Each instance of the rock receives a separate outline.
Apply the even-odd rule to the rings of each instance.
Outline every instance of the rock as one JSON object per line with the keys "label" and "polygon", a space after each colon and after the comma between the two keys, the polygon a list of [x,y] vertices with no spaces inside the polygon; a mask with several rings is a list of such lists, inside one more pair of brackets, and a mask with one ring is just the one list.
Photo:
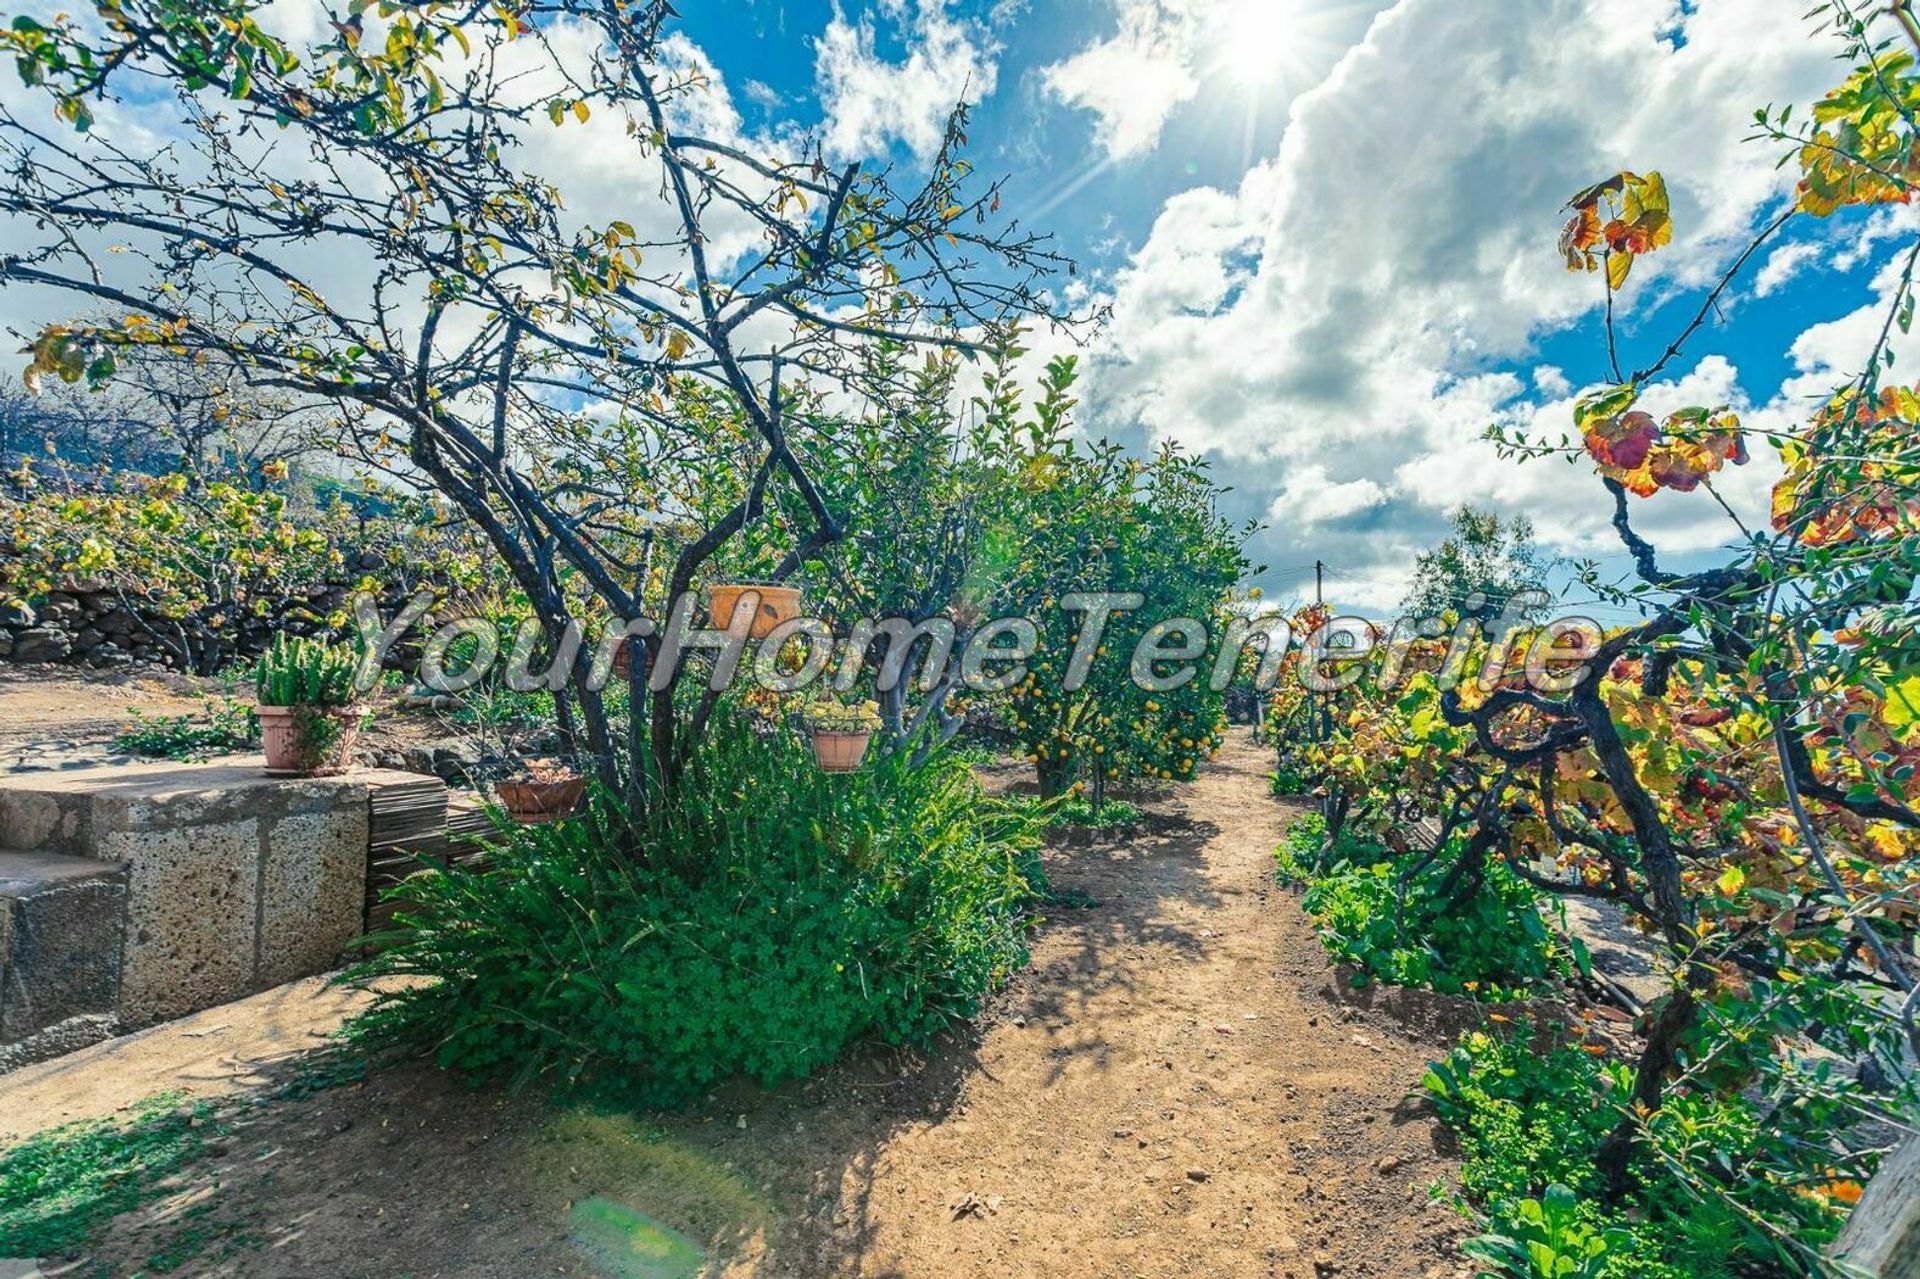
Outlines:
{"label": "rock", "polygon": [[24,628],[33,626],[37,620],[34,610],[24,602],[16,601],[0,602],[0,626],[12,628]]}
{"label": "rock", "polygon": [[71,645],[72,651],[76,653],[85,653],[97,647],[105,641],[106,637],[101,631],[96,628],[90,626],[81,630],[72,638]]}
{"label": "rock", "polygon": [[1377,1171],[1383,1175],[1390,1175],[1399,1169],[1403,1164],[1403,1160],[1396,1156],[1388,1155],[1379,1159],[1376,1165]]}
{"label": "rock", "polygon": [[40,612],[43,619],[50,620],[68,620],[77,619],[82,613],[81,605],[75,597],[60,592],[50,593]]}
{"label": "rock", "polygon": [[71,643],[65,632],[50,626],[42,626],[20,631],[14,637],[11,660],[22,663],[45,662],[57,662],[65,659],[71,651]]}
{"label": "rock", "polygon": [[1329,1275],[1337,1272],[1339,1267],[1329,1254],[1323,1251],[1319,1251],[1314,1254],[1312,1261],[1316,1273],[1322,1275]]}
{"label": "rock", "polygon": [[1288,1256],[1298,1253],[1301,1248],[1299,1241],[1293,1236],[1286,1234],[1282,1234],[1272,1243],[1273,1250],[1284,1256]]}
{"label": "rock", "polygon": [[95,624],[100,630],[110,635],[123,636],[130,635],[140,629],[139,618],[132,612],[124,608],[113,608],[102,614]]}
{"label": "rock", "polygon": [[430,772],[449,782],[467,781],[482,764],[480,756],[470,748],[460,743],[450,743],[433,747]]}
{"label": "rock", "polygon": [[1186,1172],[1186,1176],[1189,1181],[1196,1183],[1204,1183],[1210,1180],[1210,1174],[1208,1170],[1201,1168],[1189,1168]]}
{"label": "rock", "polygon": [[10,633],[0,631],[0,659],[10,658],[13,650],[13,639]]}

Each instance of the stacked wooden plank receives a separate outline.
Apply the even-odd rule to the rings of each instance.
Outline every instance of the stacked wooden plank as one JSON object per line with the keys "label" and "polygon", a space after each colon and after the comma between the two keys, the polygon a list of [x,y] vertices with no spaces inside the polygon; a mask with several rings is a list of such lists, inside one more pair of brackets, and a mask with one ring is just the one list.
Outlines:
{"label": "stacked wooden plank", "polygon": [[386,891],[422,868],[422,857],[443,865],[466,866],[482,860],[497,830],[480,799],[468,793],[451,793],[441,780],[432,776],[382,770],[365,774],[370,794],[369,860],[366,887],[366,931],[371,934],[390,927],[396,906],[381,900]]}
{"label": "stacked wooden plank", "polygon": [[367,931],[376,932],[390,924],[394,907],[380,900],[383,893],[420,867],[419,857],[445,857],[448,798],[447,786],[438,777],[407,773],[383,772],[370,776],[369,858],[367,880]]}

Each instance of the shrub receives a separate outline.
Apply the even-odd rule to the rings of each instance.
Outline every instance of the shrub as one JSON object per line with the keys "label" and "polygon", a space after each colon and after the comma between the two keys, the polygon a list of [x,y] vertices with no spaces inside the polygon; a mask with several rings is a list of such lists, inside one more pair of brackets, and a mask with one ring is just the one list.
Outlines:
{"label": "shrub", "polygon": [[[1633,1069],[1567,1039],[1558,1026],[1539,1034],[1522,1025],[1509,1034],[1471,1033],[1424,1080],[1442,1119],[1459,1137],[1463,1161],[1461,1186],[1467,1201],[1484,1214],[1487,1232],[1467,1249],[1499,1274],[1603,1276],[1607,1279],[1708,1279],[1754,1273],[1800,1273],[1807,1269],[1807,1255],[1834,1237],[1870,1163],[1841,1153],[1846,1120],[1840,1108],[1784,1104],[1784,1087],[1749,1090],[1677,1089],[1649,1121],[1634,1164],[1636,1190],[1624,1201],[1608,1204],[1596,1158],[1633,1090]],[[1558,1240],[1547,1248],[1580,1268],[1548,1271],[1528,1243],[1548,1245],[1543,1232]],[[1808,1080],[1793,1079],[1792,1092],[1806,1097]]]}
{"label": "shrub", "polygon": [[137,709],[131,710],[132,721],[116,736],[112,744],[114,750],[152,757],[185,760],[234,753],[259,740],[258,724],[252,708],[228,699],[212,701],[205,716],[147,716]]}
{"label": "shrub", "polygon": [[1097,829],[1104,829],[1134,825],[1141,820],[1141,813],[1138,807],[1126,801],[1106,800],[1096,812],[1091,800],[1076,797],[1063,801],[1053,812],[1050,822],[1052,826]]}
{"label": "shrub", "polygon": [[1281,882],[1307,889],[1303,902],[1331,958],[1358,968],[1356,981],[1431,988],[1444,993],[1500,999],[1533,982],[1569,973],[1572,963],[1586,964],[1584,948],[1555,937],[1540,914],[1538,895],[1502,864],[1489,865],[1478,881],[1451,892],[1445,881],[1446,858],[1427,865],[1342,835],[1330,849],[1326,845],[1326,822],[1318,813],[1297,818],[1275,856]]}
{"label": "shrub", "polygon": [[719,1078],[742,1073],[770,1083],[811,1073],[866,1033],[896,1044],[925,1042],[939,1028],[976,1012],[981,998],[1025,961],[1023,913],[1035,896],[1037,825],[1032,815],[983,795],[965,766],[942,755],[916,769],[897,753],[854,775],[823,775],[795,737],[722,713],[671,806],[629,819],[607,795],[595,795],[584,817],[554,826],[503,831],[506,845],[482,871],[433,868],[396,887],[398,933],[348,980],[397,975],[434,979],[385,992],[356,1030],[365,1037],[396,1035],[436,1043],[444,1066],[523,1081],[539,1077],[565,1085],[619,1086],[645,1100],[674,1101]]}

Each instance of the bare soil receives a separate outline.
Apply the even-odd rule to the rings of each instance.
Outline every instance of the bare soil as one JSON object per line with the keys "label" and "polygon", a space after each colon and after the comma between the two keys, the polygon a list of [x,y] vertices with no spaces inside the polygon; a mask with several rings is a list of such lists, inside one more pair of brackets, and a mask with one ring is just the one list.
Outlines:
{"label": "bare soil", "polygon": [[0,664],[0,766],[31,744],[44,741],[76,746],[104,746],[130,723],[134,708],[149,716],[191,715],[205,710],[207,691],[216,685],[156,670],[107,674],[54,666]]}
{"label": "bare soil", "polygon": [[[1360,1000],[1343,989],[1292,897],[1273,885],[1271,853],[1294,809],[1267,794],[1265,751],[1236,740],[1196,783],[1149,812],[1150,832],[1123,844],[1054,850],[1047,863],[1056,885],[1094,903],[1056,912],[1035,935],[1033,964],[978,1023],[945,1036],[928,1056],[861,1050],[820,1078],[774,1091],[731,1084],[688,1114],[620,1114],[558,1108],[536,1095],[473,1089],[422,1062],[389,1064],[366,1074],[322,1060],[285,1086],[224,1104],[215,1156],[159,1203],[121,1218],[94,1259],[98,1272],[300,1277],[652,1276],[640,1235],[623,1251],[577,1247],[609,1204],[667,1223],[709,1251],[708,1276],[978,1276],[1453,1276],[1462,1221],[1431,1191],[1456,1175],[1436,1122],[1409,1094],[1471,1010],[1433,999]],[[36,1082],[35,1104],[64,1117],[57,1072]]]}

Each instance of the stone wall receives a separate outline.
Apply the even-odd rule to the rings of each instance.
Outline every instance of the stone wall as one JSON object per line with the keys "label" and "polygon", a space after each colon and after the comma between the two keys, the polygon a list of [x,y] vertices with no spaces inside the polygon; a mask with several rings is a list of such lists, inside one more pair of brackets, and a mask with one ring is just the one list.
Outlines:
{"label": "stone wall", "polygon": [[[325,617],[348,608],[358,579],[313,585],[285,599],[265,616],[254,616],[236,608],[181,620],[96,582],[71,582],[35,603],[0,602],[0,662],[57,664],[98,669],[116,669],[141,664],[185,667],[180,653],[216,652],[229,659],[254,657],[266,649],[276,633],[303,635],[327,633]],[[407,592],[394,587],[381,600],[382,616],[391,616],[405,603]],[[385,561],[371,554],[359,567],[370,571],[385,567]]]}

